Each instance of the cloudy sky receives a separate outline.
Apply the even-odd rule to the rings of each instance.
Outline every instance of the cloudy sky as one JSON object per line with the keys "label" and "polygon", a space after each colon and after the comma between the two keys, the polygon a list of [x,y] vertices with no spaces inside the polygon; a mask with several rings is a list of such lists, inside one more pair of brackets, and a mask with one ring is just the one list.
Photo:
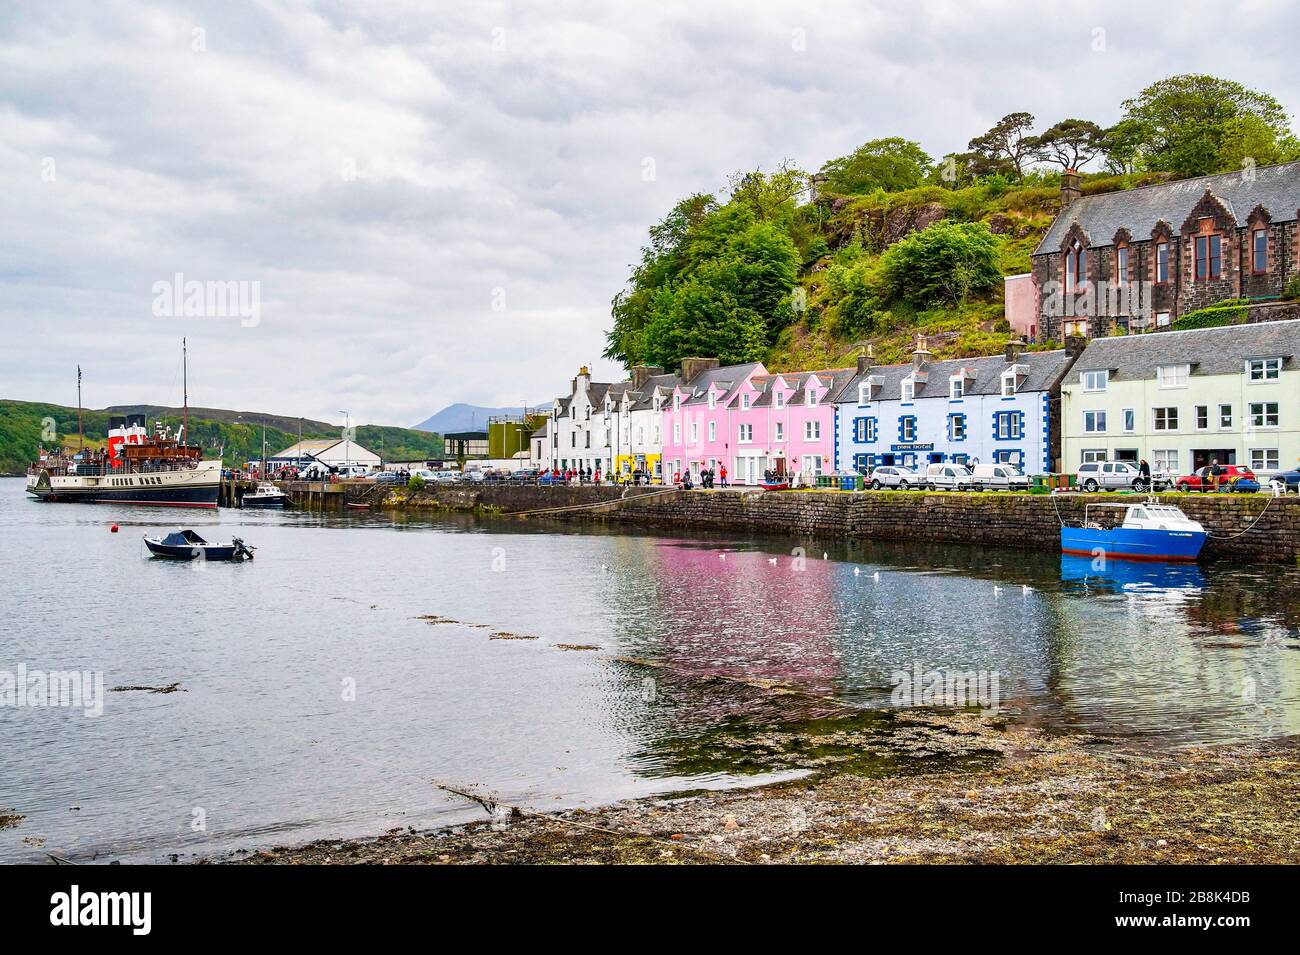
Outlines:
{"label": "cloudy sky", "polygon": [[[409,425],[454,400],[497,405],[550,399],[585,361],[606,377],[618,370],[600,359],[609,307],[651,225],[684,194],[721,188],[730,172],[792,161],[811,169],[875,136],[905,135],[937,155],[958,149],[1008,111],[1029,110],[1045,125],[1071,115],[1112,123],[1122,99],[1165,75],[1201,68],[1273,93],[1294,113],[1300,110],[1294,53],[1300,13],[1283,3],[1183,3],[1160,16],[1135,3],[722,2],[348,0],[216,2],[8,0],[0,9],[0,317],[7,332],[0,355],[0,397],[74,403],[76,363],[84,367],[86,404],[179,403],[179,340],[190,340],[192,403],[334,420],[346,408],[356,421]],[[221,315],[167,314],[177,275],[207,291],[228,288],[259,297]]]}

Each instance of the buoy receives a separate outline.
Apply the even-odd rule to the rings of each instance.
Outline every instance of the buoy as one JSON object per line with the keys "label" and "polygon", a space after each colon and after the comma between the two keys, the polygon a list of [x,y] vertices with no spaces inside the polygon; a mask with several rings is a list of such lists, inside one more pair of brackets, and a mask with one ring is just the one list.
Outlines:
{"label": "buoy", "polygon": [[116,523],[110,526],[110,533],[119,533],[119,527]]}

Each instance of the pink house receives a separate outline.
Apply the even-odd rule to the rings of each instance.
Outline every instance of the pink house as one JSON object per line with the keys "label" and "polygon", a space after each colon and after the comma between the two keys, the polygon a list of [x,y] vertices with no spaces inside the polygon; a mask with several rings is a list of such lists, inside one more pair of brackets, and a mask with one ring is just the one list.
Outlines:
{"label": "pink house", "polygon": [[727,469],[730,483],[758,484],[768,470],[790,476],[802,483],[811,483],[814,477],[832,470],[834,458],[834,405],[827,399],[853,375],[854,369],[791,373],[770,373],[759,363],[720,367],[716,359],[684,359],[680,384],[674,389],[664,410],[663,455],[665,479],[671,481],[675,475],[689,470],[696,478],[704,468]]}
{"label": "pink house", "polygon": [[1036,341],[1038,333],[1039,301],[1038,289],[1033,273],[1008,276],[1004,278],[1004,310],[1013,334],[1029,341]]}

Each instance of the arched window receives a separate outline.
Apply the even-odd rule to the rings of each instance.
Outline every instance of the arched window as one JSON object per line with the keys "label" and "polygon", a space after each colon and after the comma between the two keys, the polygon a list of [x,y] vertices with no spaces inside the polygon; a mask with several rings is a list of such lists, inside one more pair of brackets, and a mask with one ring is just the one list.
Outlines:
{"label": "arched window", "polygon": [[1065,254],[1066,274],[1066,287],[1069,292],[1081,288],[1087,279],[1086,252],[1082,244],[1075,239],[1067,249]]}

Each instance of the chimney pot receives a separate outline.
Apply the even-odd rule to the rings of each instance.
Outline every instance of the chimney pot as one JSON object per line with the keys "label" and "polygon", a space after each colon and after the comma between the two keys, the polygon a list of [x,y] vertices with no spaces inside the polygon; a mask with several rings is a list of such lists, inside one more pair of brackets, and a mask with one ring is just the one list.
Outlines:
{"label": "chimney pot", "polygon": [[1080,180],[1077,170],[1068,168],[1063,171],[1061,182],[1061,205],[1064,210],[1076,200],[1081,197]]}
{"label": "chimney pot", "polygon": [[1025,342],[1019,338],[1008,340],[1005,347],[1005,356],[1008,363],[1014,363],[1018,362],[1025,347]]}

